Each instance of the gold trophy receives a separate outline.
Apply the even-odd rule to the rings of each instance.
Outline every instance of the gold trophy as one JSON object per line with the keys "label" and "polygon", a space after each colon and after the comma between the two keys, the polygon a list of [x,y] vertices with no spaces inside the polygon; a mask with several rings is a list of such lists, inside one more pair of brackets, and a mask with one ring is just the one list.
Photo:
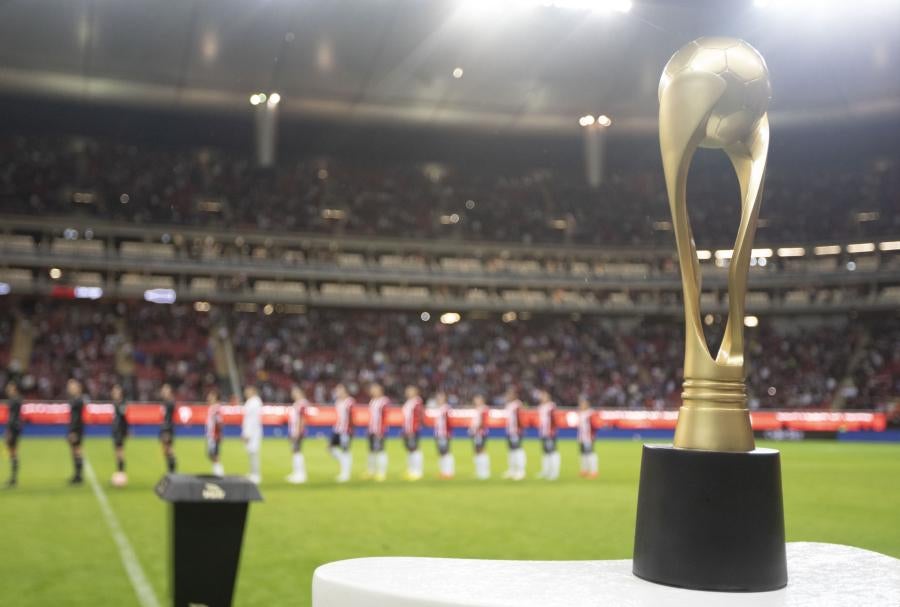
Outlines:
{"label": "gold trophy", "polygon": [[[682,277],[686,336],[682,400],[673,446],[644,446],[640,483],[633,573],[650,581],[696,589],[728,591],[758,591],[779,588],[787,584],[779,453],[770,449],[756,449],[747,406],[744,352],[744,304],[753,242],[762,194],[769,139],[767,109],[771,94],[767,67],[761,55],[746,42],[731,38],[699,38],[677,51],[666,65],[659,86],[659,124],[661,152]],[[700,313],[701,275],[687,209],[686,186],[691,160],[698,147],[722,149],[732,162],[741,190],[741,216],[728,273],[729,314],[722,343],[715,358],[710,354],[703,331]]]}

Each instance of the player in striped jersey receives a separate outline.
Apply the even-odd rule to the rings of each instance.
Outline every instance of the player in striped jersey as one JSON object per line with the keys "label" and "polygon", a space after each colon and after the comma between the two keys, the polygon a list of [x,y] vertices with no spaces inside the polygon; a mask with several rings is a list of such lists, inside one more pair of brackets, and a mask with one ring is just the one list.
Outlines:
{"label": "player in striped jersey", "polygon": [[306,432],[305,417],[310,404],[300,386],[295,386],[290,390],[293,402],[288,411],[288,435],[291,442],[292,454],[292,472],[287,478],[288,482],[294,484],[306,483],[307,475],[304,456],[302,452],[302,442]]}
{"label": "player in striped jersey", "polygon": [[560,455],[557,449],[556,424],[555,418],[556,406],[547,390],[541,389],[538,393],[538,419],[539,425],[538,429],[543,451],[541,472],[538,477],[548,480],[557,480],[560,472]]}
{"label": "player in striped jersey", "polygon": [[338,384],[334,390],[336,418],[330,442],[330,451],[332,455],[339,463],[339,473],[336,480],[342,483],[350,480],[352,465],[352,453],[350,449],[352,437],[352,413],[355,402],[343,384]]}
{"label": "player in striped jersey", "polygon": [[594,444],[595,432],[593,420],[594,416],[594,412],[586,396],[582,395],[578,401],[578,420],[577,435],[580,453],[580,476],[588,478],[596,478],[598,474],[598,462],[597,455],[594,450]]}
{"label": "player in striped jersey", "polygon": [[469,431],[473,438],[475,473],[477,479],[482,480],[490,479],[490,461],[489,456],[486,450],[489,426],[489,409],[484,397],[479,394],[474,397],[473,401],[475,412]]}
{"label": "player in striped jersey", "polygon": [[424,465],[422,452],[419,446],[419,436],[422,423],[424,406],[418,387],[409,384],[405,391],[406,400],[402,408],[403,420],[403,436],[404,444],[407,450],[407,470],[405,478],[414,481],[422,478]]}
{"label": "player in striped jersey", "polygon": [[437,408],[434,424],[434,433],[437,449],[439,456],[439,477],[444,480],[452,479],[455,473],[455,461],[451,449],[451,438],[452,430],[450,426],[450,406],[446,394],[442,392],[438,392],[435,396]]}
{"label": "player in striped jersey", "polygon": [[515,480],[524,480],[527,460],[522,442],[524,431],[522,402],[517,398],[517,390],[513,387],[509,387],[505,393],[506,431],[509,450],[508,461],[508,469],[504,474],[504,478]]}
{"label": "player in striped jersey", "polygon": [[385,436],[387,424],[387,407],[390,403],[390,399],[384,395],[383,387],[377,383],[371,383],[369,390],[370,395],[368,432],[369,452],[367,470],[367,478],[374,478],[377,482],[385,481],[388,465],[388,456],[385,450]]}
{"label": "player in striped jersey", "polygon": [[224,477],[224,468],[220,460],[220,449],[223,432],[223,418],[218,394],[216,390],[210,390],[207,396],[207,405],[208,405],[205,431],[207,443],[207,454],[212,464],[212,475],[220,477]]}

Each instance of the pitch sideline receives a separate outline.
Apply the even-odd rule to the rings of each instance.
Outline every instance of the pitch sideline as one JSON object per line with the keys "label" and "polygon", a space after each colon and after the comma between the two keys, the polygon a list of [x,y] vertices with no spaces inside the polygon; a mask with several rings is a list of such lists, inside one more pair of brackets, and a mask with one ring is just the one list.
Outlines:
{"label": "pitch sideline", "polygon": [[106,495],[98,481],[89,460],[85,457],[84,461],[86,477],[97,500],[108,528],[117,546],[121,560],[141,607],[160,607],[160,604],[133,549],[118,520],[110,504]]}

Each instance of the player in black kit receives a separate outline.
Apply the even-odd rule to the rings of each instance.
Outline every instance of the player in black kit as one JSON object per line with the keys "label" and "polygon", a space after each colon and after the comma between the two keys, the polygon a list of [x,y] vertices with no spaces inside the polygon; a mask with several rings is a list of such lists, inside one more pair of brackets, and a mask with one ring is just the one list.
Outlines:
{"label": "player in black kit", "polygon": [[83,482],[82,476],[83,460],[81,445],[83,440],[84,427],[83,418],[84,400],[82,387],[79,381],[71,378],[67,383],[67,392],[69,397],[70,419],[67,433],[67,437],[71,450],[73,462],[74,473],[68,484],[77,485]]}
{"label": "player in black kit", "polygon": [[13,381],[9,381],[6,386],[5,391],[7,398],[8,417],[5,436],[5,441],[10,457],[10,476],[6,484],[6,488],[13,488],[17,485],[18,471],[18,466],[17,443],[22,430],[22,423],[21,412],[22,402],[17,384]]}
{"label": "player in black kit", "polygon": [[172,387],[169,383],[164,383],[160,390],[160,396],[162,401],[163,419],[159,435],[159,439],[161,443],[164,456],[166,460],[167,468],[168,472],[173,473],[176,471],[176,460],[174,452],[175,424],[174,425],[175,405]]}
{"label": "player in black kit", "polygon": [[111,390],[111,396],[114,409],[114,414],[112,426],[112,437],[116,461],[116,471],[112,477],[112,484],[116,486],[122,486],[127,482],[127,478],[125,470],[126,465],[124,453],[125,442],[128,434],[127,407],[127,403],[124,397],[124,392],[121,385],[115,384]]}

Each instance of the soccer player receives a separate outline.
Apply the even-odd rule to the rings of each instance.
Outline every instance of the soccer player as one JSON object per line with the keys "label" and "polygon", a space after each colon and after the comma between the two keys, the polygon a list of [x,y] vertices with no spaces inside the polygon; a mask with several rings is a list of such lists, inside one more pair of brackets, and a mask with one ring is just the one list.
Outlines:
{"label": "soccer player", "polygon": [[370,396],[368,433],[369,451],[367,473],[367,478],[373,478],[378,482],[385,481],[388,465],[388,456],[385,450],[385,435],[387,423],[387,407],[390,403],[390,399],[384,395],[383,387],[377,383],[372,383],[369,389]]}
{"label": "soccer player", "polygon": [[162,406],[163,420],[159,434],[159,439],[162,447],[162,451],[166,461],[168,473],[174,473],[176,470],[176,460],[174,452],[175,426],[174,420],[175,412],[175,404],[172,386],[168,383],[164,383],[160,389],[160,397],[162,401]]}
{"label": "soccer player", "polygon": [[73,462],[74,474],[68,482],[72,485],[77,485],[82,483],[83,456],[81,447],[83,439],[84,427],[83,418],[84,400],[82,387],[79,381],[73,378],[67,381],[67,392],[69,397],[70,419],[67,434],[67,440],[70,446]]}
{"label": "soccer player", "polygon": [[127,483],[126,466],[124,451],[125,443],[128,434],[127,405],[122,386],[117,383],[111,387],[111,396],[114,412],[112,427],[112,438],[116,463],[116,472],[112,475],[111,484],[120,488]]}
{"label": "soccer player", "polygon": [[507,417],[506,426],[507,439],[509,450],[507,470],[504,474],[504,478],[520,481],[524,479],[527,460],[522,442],[524,430],[523,417],[523,406],[517,395],[515,387],[509,387],[505,394],[505,409]]}
{"label": "soccer player", "polygon": [[219,477],[224,477],[224,467],[220,460],[220,450],[223,433],[223,426],[224,422],[218,393],[215,389],[208,391],[207,398],[207,405],[208,405],[205,431],[207,442],[207,454],[212,464],[212,475]]}
{"label": "soccer player", "polygon": [[336,418],[330,441],[330,452],[339,464],[339,473],[336,479],[340,484],[350,480],[352,465],[352,453],[350,449],[352,437],[352,413],[355,402],[343,384],[338,384],[334,389]]}
{"label": "soccer player", "polygon": [[244,388],[245,400],[241,434],[248,455],[250,471],[247,478],[255,484],[259,484],[261,480],[260,459],[260,451],[263,431],[262,422],[262,409],[263,405],[255,386],[249,385]]}
{"label": "soccer player", "polygon": [[595,435],[593,421],[594,412],[587,397],[583,395],[578,399],[578,425],[577,432],[580,454],[580,476],[588,478],[596,478],[598,474],[598,462],[597,455],[594,450],[594,443]]}
{"label": "soccer player", "polygon": [[295,386],[290,390],[293,402],[288,412],[288,433],[292,450],[292,472],[287,478],[288,483],[301,484],[307,482],[307,475],[304,456],[302,452],[302,442],[306,432],[305,417],[310,404],[300,386]]}
{"label": "soccer player", "polygon": [[12,380],[7,383],[5,390],[7,400],[8,416],[5,435],[5,442],[9,453],[10,461],[10,475],[5,488],[14,488],[17,484],[19,464],[17,452],[17,445],[23,426],[21,414],[22,402],[17,384]]}
{"label": "soccer player", "polygon": [[422,424],[424,405],[418,387],[409,384],[405,391],[406,400],[402,408],[403,420],[403,438],[407,453],[407,471],[405,476],[407,480],[415,481],[422,478],[424,465],[422,452],[419,446],[419,435]]}
{"label": "soccer player", "polygon": [[543,450],[541,471],[538,477],[548,480],[557,480],[560,472],[560,455],[557,449],[556,425],[555,416],[556,406],[547,390],[542,389],[538,391],[539,402],[538,407],[539,435]]}
{"label": "soccer player", "polygon": [[489,409],[484,397],[479,394],[474,397],[475,415],[469,430],[472,437],[473,437],[475,470],[476,478],[480,480],[485,480],[490,478],[490,461],[488,453],[486,451],[487,439],[489,428]]}
{"label": "soccer player", "polygon": [[452,430],[450,426],[450,405],[447,397],[444,392],[438,392],[435,397],[438,406],[434,424],[434,433],[437,449],[439,456],[439,478],[446,480],[452,479],[455,474],[455,462],[454,457],[451,451],[451,436]]}

